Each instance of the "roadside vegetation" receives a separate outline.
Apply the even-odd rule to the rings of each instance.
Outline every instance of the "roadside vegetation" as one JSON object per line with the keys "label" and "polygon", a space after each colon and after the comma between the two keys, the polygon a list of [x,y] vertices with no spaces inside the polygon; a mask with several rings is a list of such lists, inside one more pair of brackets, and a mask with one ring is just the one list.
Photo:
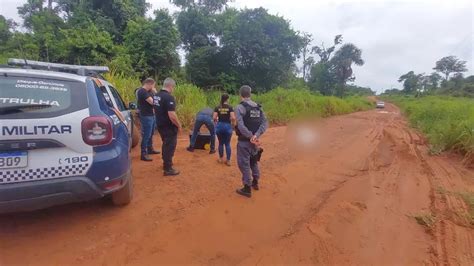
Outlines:
{"label": "roadside vegetation", "polygon": [[427,137],[431,145],[431,152],[435,154],[445,151],[459,152],[465,156],[465,161],[468,166],[474,167],[474,76],[464,77],[463,73],[467,72],[466,62],[454,56],[447,56],[435,61],[432,74],[418,73],[410,71],[400,77],[398,81],[403,85],[403,90],[393,89],[385,90],[381,97],[398,105],[408,118],[412,126],[423,132]]}
{"label": "roadside vegetation", "polygon": [[433,68],[434,72],[429,74],[421,73],[415,73],[414,71],[410,71],[400,76],[398,82],[402,84],[403,88],[400,90],[395,88],[387,89],[382,95],[411,95],[416,97],[431,96],[429,95],[463,97],[474,98],[474,76],[469,76],[465,77],[463,73],[469,71],[466,67],[467,62],[454,56],[447,56],[438,60]]}
{"label": "roadside vegetation", "polygon": [[[323,96],[319,93],[315,93],[306,88],[299,88],[287,89],[280,87],[267,92],[256,94],[253,99],[262,105],[268,117],[270,123],[275,124],[284,124],[293,119],[308,116],[314,116],[325,117],[344,114],[371,109],[375,105],[365,96],[350,96],[342,98],[331,96]],[[190,125],[193,120],[196,113],[202,108],[208,106],[213,108],[218,105],[220,97],[222,92],[216,91],[207,91],[188,83],[178,83],[175,94],[178,104],[178,115],[184,125]],[[104,77],[115,85],[126,102],[135,101],[134,90],[140,86],[139,79],[127,77],[119,74],[109,73]],[[238,104],[240,100],[236,93],[230,96],[230,104],[234,106]]]}
{"label": "roadside vegetation", "polygon": [[399,106],[410,121],[411,125],[425,133],[431,145],[431,149],[433,153],[437,153],[448,150],[458,152],[463,154],[469,164],[472,164],[474,159],[474,99],[464,98],[433,96],[422,97],[404,96],[393,96],[385,98]]}
{"label": "roadside vegetation", "polygon": [[419,214],[412,217],[417,221],[418,225],[419,224],[425,227],[426,227],[427,230],[431,230],[435,224],[436,222],[436,218],[434,215],[430,214]]}
{"label": "roadside vegetation", "polygon": [[460,197],[462,198],[466,205],[468,209],[468,212],[465,216],[471,226],[474,226],[474,192],[461,192],[463,193],[459,193]]}
{"label": "roadside vegetation", "polygon": [[444,195],[448,195],[456,197],[462,200],[463,200],[466,205],[466,212],[458,211],[454,213],[463,220],[461,221],[464,222],[469,226],[474,226],[474,192],[466,191],[459,192],[455,192],[449,191],[441,187],[440,187],[436,190],[439,194]]}

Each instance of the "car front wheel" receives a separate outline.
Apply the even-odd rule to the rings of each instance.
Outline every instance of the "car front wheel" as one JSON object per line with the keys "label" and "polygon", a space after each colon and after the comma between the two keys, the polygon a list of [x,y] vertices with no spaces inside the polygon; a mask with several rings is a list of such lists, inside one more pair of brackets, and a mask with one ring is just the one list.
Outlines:
{"label": "car front wheel", "polygon": [[132,131],[131,129],[132,135],[132,143],[131,147],[134,148],[139,144],[140,138],[140,131],[139,133],[140,128],[138,127],[136,121],[135,123],[135,119],[136,118],[132,119]]}

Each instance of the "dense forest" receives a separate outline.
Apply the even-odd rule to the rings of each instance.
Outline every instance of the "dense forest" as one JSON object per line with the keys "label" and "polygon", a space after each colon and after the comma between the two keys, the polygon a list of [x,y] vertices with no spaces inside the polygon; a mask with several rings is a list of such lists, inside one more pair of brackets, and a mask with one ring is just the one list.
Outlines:
{"label": "dense forest", "polygon": [[[341,96],[374,94],[370,89],[347,84],[355,80],[352,66],[363,66],[362,51],[354,44],[344,42],[342,36],[336,34],[329,47],[323,44],[314,46],[312,35],[292,29],[289,21],[280,16],[269,14],[265,8],[247,9],[236,9],[228,6],[229,0],[170,0],[179,10],[172,14],[166,9],[153,10],[153,15],[149,17],[151,5],[144,0],[29,0],[17,10],[23,21],[21,25],[0,15],[0,63],[5,63],[8,57],[17,57],[52,62],[89,65],[108,65],[114,73],[140,79],[151,76],[159,80],[171,75],[179,81],[194,84],[205,90],[224,90],[232,92],[242,84],[249,84],[259,91],[267,91],[277,87],[309,89],[315,93]],[[183,64],[180,59],[180,54],[186,57]]]}

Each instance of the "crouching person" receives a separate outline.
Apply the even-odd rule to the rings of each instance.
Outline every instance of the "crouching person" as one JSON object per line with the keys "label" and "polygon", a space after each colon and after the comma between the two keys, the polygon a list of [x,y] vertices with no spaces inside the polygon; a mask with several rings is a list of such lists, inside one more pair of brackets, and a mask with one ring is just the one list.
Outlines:
{"label": "crouching person", "polygon": [[241,103],[237,106],[235,111],[237,123],[236,132],[238,137],[237,152],[237,160],[239,168],[242,174],[243,188],[237,190],[236,192],[242,196],[251,197],[252,192],[251,187],[255,190],[259,190],[259,182],[260,174],[258,162],[262,151],[259,140],[260,136],[266,131],[268,125],[266,117],[260,105],[251,100],[251,87],[245,85],[240,88]]}

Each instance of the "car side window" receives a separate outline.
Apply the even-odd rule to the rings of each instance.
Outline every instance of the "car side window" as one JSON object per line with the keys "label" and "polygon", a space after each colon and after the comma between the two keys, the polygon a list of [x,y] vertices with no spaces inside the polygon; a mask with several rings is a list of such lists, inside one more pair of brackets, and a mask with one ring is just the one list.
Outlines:
{"label": "car side window", "polygon": [[99,88],[108,106],[112,108],[114,107],[113,102],[110,95],[109,94],[106,88],[107,87],[102,86],[100,87]]}
{"label": "car side window", "polygon": [[109,88],[116,103],[120,111],[125,111],[126,109],[125,105],[121,97],[115,88],[109,85]]}

